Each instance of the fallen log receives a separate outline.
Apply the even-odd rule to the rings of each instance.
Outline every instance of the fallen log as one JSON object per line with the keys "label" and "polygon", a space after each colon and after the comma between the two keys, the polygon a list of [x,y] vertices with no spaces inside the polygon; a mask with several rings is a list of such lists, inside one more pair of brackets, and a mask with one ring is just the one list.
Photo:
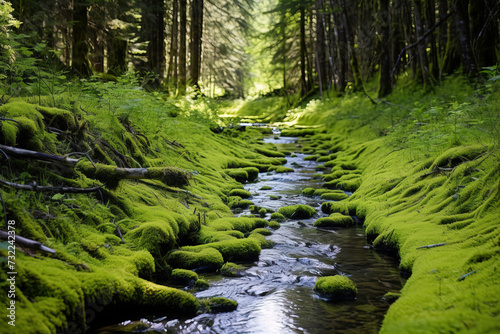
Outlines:
{"label": "fallen log", "polygon": [[418,249],[431,248],[443,246],[448,244],[446,243],[437,243],[439,244],[434,244],[422,246],[415,248]]}
{"label": "fallen log", "polygon": [[169,186],[173,186],[176,187],[188,185],[191,174],[187,171],[174,167],[161,167],[139,168],[126,168],[111,166],[96,163],[94,168],[89,162],[80,162],[76,168],[88,177],[96,179],[102,182],[111,188],[115,188],[122,179],[151,179],[158,180]]}
{"label": "fallen log", "polygon": [[[43,243],[33,240],[17,235],[15,235],[15,245],[19,245],[26,248],[32,249],[39,250],[51,253],[56,253],[56,251],[50,248],[43,245]],[[3,240],[12,240],[13,235],[11,235],[6,231],[0,230],[0,239]]]}

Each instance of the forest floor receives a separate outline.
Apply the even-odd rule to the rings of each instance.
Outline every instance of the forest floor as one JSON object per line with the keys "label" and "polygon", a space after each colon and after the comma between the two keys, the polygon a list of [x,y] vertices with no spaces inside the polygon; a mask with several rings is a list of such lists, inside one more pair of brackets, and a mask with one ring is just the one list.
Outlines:
{"label": "forest floor", "polygon": [[[241,185],[256,178],[259,172],[278,169],[291,152],[282,152],[260,140],[265,129],[238,128],[239,121],[273,121],[283,129],[281,135],[302,137],[299,151],[322,163],[328,172],[316,175],[325,181],[324,187],[354,192],[348,199],[322,204],[323,213],[355,215],[364,220],[367,236],[377,250],[392,252],[400,257],[400,270],[410,276],[396,302],[391,306],[380,331],[384,333],[499,332],[500,258],[500,195],[498,111],[500,93],[493,86],[474,90],[459,76],[431,92],[422,92],[413,87],[403,87],[385,100],[371,101],[362,93],[311,101],[290,109],[282,97],[234,102],[220,102],[194,95],[173,101],[127,86],[96,82],[62,95],[11,100],[0,107],[2,156],[2,185],[1,192],[5,223],[2,229],[41,242],[57,252],[49,253],[17,241],[15,254],[9,253],[9,240],[2,243],[1,279],[5,292],[0,297],[2,305],[15,305],[12,320],[18,333],[82,332],[94,322],[111,314],[147,311],[155,308],[188,315],[235,307],[229,300],[197,300],[190,292],[152,282],[190,276],[197,290],[207,283],[187,271],[201,266],[217,271],[225,262],[255,259],[267,242],[255,229],[280,225],[255,216],[235,219],[231,210],[252,205]],[[50,158],[28,153],[22,154],[8,148],[13,147],[49,154]],[[11,324],[2,323],[0,333],[13,333]],[[86,194],[75,189],[101,187]]]}

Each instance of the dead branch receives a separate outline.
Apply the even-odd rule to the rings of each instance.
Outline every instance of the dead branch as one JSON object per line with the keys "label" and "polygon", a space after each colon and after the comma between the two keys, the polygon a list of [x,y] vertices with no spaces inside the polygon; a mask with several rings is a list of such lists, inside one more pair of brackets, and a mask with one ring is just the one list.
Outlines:
{"label": "dead branch", "polygon": [[10,182],[0,179],[0,185],[2,185],[13,188],[22,190],[39,192],[43,191],[61,193],[89,193],[98,191],[102,187],[100,186],[89,188],[76,188],[72,187],[42,186],[38,186],[35,181],[31,184],[24,185]]}
{"label": "dead branch", "polygon": [[443,246],[448,244],[446,243],[440,243],[438,244],[433,244],[419,247],[415,248],[418,249],[431,248]]}
{"label": "dead branch", "polygon": [[24,158],[40,160],[60,163],[74,166],[78,163],[78,159],[69,158],[69,157],[50,154],[18,148],[13,147],[0,144],[0,150],[13,156],[19,157],[20,158]]}
{"label": "dead branch", "polygon": [[[51,253],[56,253],[56,251],[50,248],[45,246],[40,242],[33,240],[17,235],[15,235],[15,241],[16,245],[18,245],[31,249],[39,250]],[[5,240],[10,240],[12,239],[12,235],[11,235],[6,231],[1,230],[0,233],[0,239]]]}

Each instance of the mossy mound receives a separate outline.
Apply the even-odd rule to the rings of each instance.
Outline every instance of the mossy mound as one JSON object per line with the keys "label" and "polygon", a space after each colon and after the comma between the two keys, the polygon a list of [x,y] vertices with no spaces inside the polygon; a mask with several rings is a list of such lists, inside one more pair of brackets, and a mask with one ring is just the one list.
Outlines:
{"label": "mossy mound", "polygon": [[272,190],[272,187],[268,186],[263,186],[259,189],[262,190]]}
{"label": "mossy mound", "polygon": [[284,153],[276,151],[274,151],[258,147],[256,150],[257,152],[268,157],[281,158],[285,158],[286,155]]}
{"label": "mossy mound", "polygon": [[267,236],[272,235],[272,232],[265,228],[257,228],[250,232],[252,233],[256,233],[260,234],[264,236]]}
{"label": "mossy mound", "polygon": [[253,195],[249,192],[243,189],[234,189],[229,192],[229,196],[238,196],[242,198],[251,198],[252,196]]}
{"label": "mossy mound", "polygon": [[314,188],[305,188],[302,190],[302,194],[306,196],[313,196],[315,191],[317,190]]}
{"label": "mossy mound", "polygon": [[265,236],[259,233],[251,233],[248,237],[248,239],[254,240],[258,243],[261,248],[262,249],[266,249],[273,248],[275,244],[273,241],[269,240],[266,239]]}
{"label": "mossy mound", "polygon": [[316,210],[313,208],[309,206],[301,204],[298,205],[286,206],[279,209],[278,212],[280,213],[287,218],[292,219],[306,219],[311,218],[315,213],[316,215]]}
{"label": "mossy mound", "polygon": [[271,219],[279,223],[279,222],[283,222],[287,219],[286,218],[282,213],[276,212],[271,214]]}
{"label": "mossy mound", "polygon": [[224,264],[220,270],[222,276],[231,277],[242,277],[245,269],[246,268],[242,266],[231,262],[228,262]]}
{"label": "mossy mound", "polygon": [[221,218],[213,220],[207,223],[207,227],[208,226],[218,231],[225,231],[234,230],[245,233],[249,232],[257,228],[262,228],[268,226],[268,222],[261,218],[237,217],[232,217],[230,218]]}
{"label": "mossy mound", "polygon": [[336,275],[332,276],[322,277],[318,278],[315,284],[314,289],[321,297],[331,300],[351,300],[356,298],[357,292],[357,288],[352,280],[345,276]]}
{"label": "mossy mound", "polygon": [[172,280],[174,284],[193,285],[199,278],[197,273],[193,271],[184,269],[174,269],[171,274],[171,280]]}
{"label": "mossy mound", "polygon": [[177,250],[170,253],[167,260],[168,264],[175,268],[188,269],[201,269],[211,271],[216,271],[225,263],[222,254],[217,249],[209,247],[204,247],[202,248],[193,248],[186,250]]}
{"label": "mossy mound", "polygon": [[340,201],[349,197],[348,195],[343,192],[342,193],[336,192],[332,192],[328,193],[325,193],[321,195],[321,198],[327,200],[336,201]]}
{"label": "mossy mound", "polygon": [[273,220],[268,223],[269,227],[273,229],[277,229],[280,228],[280,224],[277,221]]}
{"label": "mossy mound", "polygon": [[382,297],[387,303],[391,304],[395,302],[401,297],[401,293],[388,292]]}
{"label": "mossy mound", "polygon": [[347,216],[340,213],[333,213],[328,217],[324,217],[320,218],[315,221],[314,226],[322,228],[327,227],[343,227],[352,226],[355,224],[354,221],[351,216]]}
{"label": "mossy mound", "polygon": [[199,279],[195,282],[194,287],[194,289],[201,291],[201,290],[205,290],[209,288],[209,282],[207,280],[203,279]]}
{"label": "mossy mound", "polygon": [[[186,246],[182,248],[182,252],[195,253],[200,253],[209,249],[215,249],[219,251],[223,258],[222,263],[218,262],[216,263],[221,265],[218,268],[225,262],[232,261],[253,261],[259,258],[261,247],[257,241],[248,238],[246,239],[239,239],[216,242],[197,246]],[[172,254],[178,253],[176,251]]]}
{"label": "mossy mound", "polygon": [[270,168],[269,166],[268,172],[276,171],[274,172],[278,173],[285,173],[294,172],[294,169],[292,168],[281,166],[271,166]]}
{"label": "mossy mound", "polygon": [[222,297],[214,297],[206,299],[201,299],[200,302],[201,309],[203,313],[216,313],[231,312],[237,309],[238,305],[237,301],[232,300]]}
{"label": "mossy mound", "polygon": [[330,214],[337,212],[342,214],[344,215],[353,216],[357,215],[357,206],[355,202],[324,202],[321,206],[321,210],[323,213]]}

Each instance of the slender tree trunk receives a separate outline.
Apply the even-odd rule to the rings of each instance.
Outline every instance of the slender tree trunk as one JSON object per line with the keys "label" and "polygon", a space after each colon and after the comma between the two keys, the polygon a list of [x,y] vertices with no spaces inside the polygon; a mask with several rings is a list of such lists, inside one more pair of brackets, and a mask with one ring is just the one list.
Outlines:
{"label": "slender tree trunk", "polygon": [[304,96],[309,90],[306,77],[306,57],[305,22],[305,8],[301,6],[300,11],[300,68],[301,72],[300,95]]}
{"label": "slender tree trunk", "polygon": [[199,84],[201,64],[201,47],[203,27],[203,0],[193,0],[191,6],[191,18],[190,51],[191,57],[190,76],[191,84],[195,86],[199,90]]}
{"label": "slender tree trunk", "polygon": [[179,0],[173,0],[171,35],[169,61],[167,76],[167,82],[170,86],[173,83],[175,86],[177,82],[177,69],[178,47],[178,20]]}
{"label": "slender tree trunk", "polygon": [[[426,51],[426,42],[417,45],[417,49],[418,53],[422,80],[425,87],[427,85],[429,76],[429,64]],[[417,41],[424,33],[424,27],[422,17],[422,9],[421,0],[414,0],[414,11],[415,25],[416,35]]]}
{"label": "slender tree trunk", "polygon": [[478,75],[478,68],[476,63],[471,45],[471,41],[468,26],[469,28],[468,10],[469,0],[456,0],[456,7],[455,22],[457,33],[457,37],[459,44],[463,70],[465,74],[472,77]]}
{"label": "slender tree trunk", "polygon": [[187,22],[187,5],[186,0],[179,0],[180,28],[179,35],[180,39],[179,44],[179,76],[177,86],[177,94],[182,95],[186,92],[186,59],[187,55],[186,48]]}
{"label": "slender tree trunk", "polygon": [[75,22],[73,26],[73,38],[72,61],[72,68],[77,74],[83,77],[88,77],[92,75],[92,71],[88,57],[89,53],[89,45],[87,40],[88,18],[88,10],[87,3],[82,1],[77,1],[74,3],[73,16],[73,21]]}
{"label": "slender tree trunk", "polygon": [[[439,74],[438,53],[438,49],[436,43],[436,38],[434,32],[428,36],[428,43],[430,47],[429,60],[430,71],[430,75],[434,82],[438,82]],[[425,0],[425,15],[426,29],[430,29],[432,27],[436,24],[435,7],[435,0]]]}
{"label": "slender tree trunk", "polygon": [[338,12],[334,11],[334,17],[335,19],[334,24],[338,29],[337,48],[338,68],[337,91],[341,93],[345,91],[347,83],[346,77],[347,67],[347,43],[346,38],[345,23],[341,16]]}
{"label": "slender tree trunk", "polygon": [[390,40],[390,33],[389,29],[390,25],[389,12],[389,0],[379,0],[380,10],[380,34],[381,38],[380,47],[380,77],[378,95],[380,98],[388,95],[392,90],[391,67],[390,61],[391,57]]}
{"label": "slender tree trunk", "polygon": [[325,37],[323,25],[324,19],[324,13],[323,4],[322,0],[316,0],[316,59],[318,76],[320,88],[320,97],[323,97],[323,91],[327,84],[327,78],[325,48]]}
{"label": "slender tree trunk", "polygon": [[499,22],[498,18],[500,11],[500,3],[496,0],[489,0],[477,1],[478,0],[470,2],[470,15],[472,19],[471,25],[474,49],[477,60],[479,66],[491,66],[497,64],[498,60],[496,51],[498,46],[499,38]]}
{"label": "slender tree trunk", "polygon": [[347,9],[347,7],[344,0],[343,2],[343,19],[345,27],[346,37],[351,68],[352,73],[354,82],[353,85],[353,91],[356,91],[362,88],[362,83],[360,75],[357,57],[355,52],[354,41],[354,35],[352,27],[350,24]]}

